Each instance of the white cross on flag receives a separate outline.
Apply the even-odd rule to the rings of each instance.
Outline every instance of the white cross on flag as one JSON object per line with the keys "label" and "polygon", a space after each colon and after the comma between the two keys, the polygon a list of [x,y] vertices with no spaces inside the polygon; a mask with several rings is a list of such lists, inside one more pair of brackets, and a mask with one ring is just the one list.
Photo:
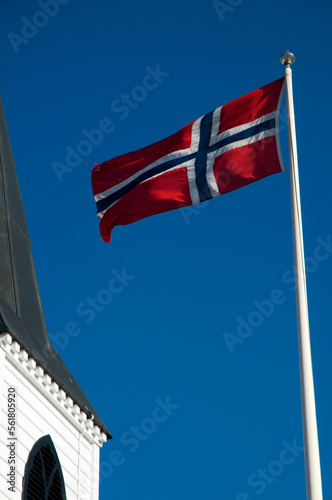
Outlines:
{"label": "white cross on flag", "polygon": [[94,167],[92,174],[92,185],[97,208],[97,214],[100,219],[100,233],[105,242],[109,242],[111,232],[114,226],[128,224],[149,216],[198,203],[213,198],[251,183],[270,175],[284,170],[280,149],[278,130],[278,119],[284,81],[282,78],[216,109],[191,123],[169,137],[137,151],[122,155]]}

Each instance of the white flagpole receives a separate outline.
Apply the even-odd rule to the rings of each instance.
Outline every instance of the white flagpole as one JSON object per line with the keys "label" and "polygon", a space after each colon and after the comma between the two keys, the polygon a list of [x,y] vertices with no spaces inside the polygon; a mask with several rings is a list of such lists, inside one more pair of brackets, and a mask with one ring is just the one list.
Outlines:
{"label": "white flagpole", "polygon": [[290,172],[292,217],[296,294],[296,301],[298,332],[299,356],[303,430],[307,500],[322,500],[322,488],[316,414],[312,365],[309,328],[306,286],[305,264],[303,247],[302,224],[299,183],[297,153],[293,97],[291,64],[295,61],[295,56],[287,50],[280,58],[281,63],[285,65],[286,94],[287,98],[288,132]]}

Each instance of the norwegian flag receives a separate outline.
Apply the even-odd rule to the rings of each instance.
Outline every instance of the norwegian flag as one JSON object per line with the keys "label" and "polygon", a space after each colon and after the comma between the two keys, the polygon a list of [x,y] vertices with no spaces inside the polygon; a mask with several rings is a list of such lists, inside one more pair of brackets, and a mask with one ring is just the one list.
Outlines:
{"label": "norwegian flag", "polygon": [[270,175],[284,170],[280,149],[278,131],[278,119],[284,80],[282,78],[216,109],[191,123],[169,137],[137,151],[122,155],[94,167],[92,173],[92,182],[93,192],[97,206],[97,214],[100,219],[100,232],[104,241],[109,242],[111,232],[114,226],[128,224],[149,216],[198,203],[213,198],[251,183]]}

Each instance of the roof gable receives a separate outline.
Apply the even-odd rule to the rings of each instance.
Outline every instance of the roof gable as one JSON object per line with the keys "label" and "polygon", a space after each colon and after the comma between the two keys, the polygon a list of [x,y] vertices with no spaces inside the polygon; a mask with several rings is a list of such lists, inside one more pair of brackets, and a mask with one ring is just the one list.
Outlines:
{"label": "roof gable", "polygon": [[111,435],[80,387],[50,342],[48,334],[37,281],[26,220],[11,147],[2,101],[0,95],[0,332],[9,332],[33,357],[42,367],[78,405],[94,415],[95,422],[110,439]]}

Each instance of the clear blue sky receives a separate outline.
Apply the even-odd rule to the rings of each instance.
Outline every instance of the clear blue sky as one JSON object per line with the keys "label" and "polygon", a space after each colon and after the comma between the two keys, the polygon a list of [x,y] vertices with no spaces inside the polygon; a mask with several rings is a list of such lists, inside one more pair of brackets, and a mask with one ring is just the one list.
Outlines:
{"label": "clear blue sky", "polygon": [[[31,0],[1,0],[0,5],[0,85],[29,228],[43,304],[50,336],[62,357],[114,436],[102,449],[100,499],[255,500],[305,499],[305,485],[297,341],[289,184],[288,173],[275,175],[187,211],[174,211],[114,229],[111,246],[104,243],[100,236],[90,182],[91,167],[112,157],[143,147],[167,136],[193,120],[227,102],[283,76],[279,55],[288,48],[296,54],[293,74],[305,248],[308,270],[308,295],[324,498],[332,500],[331,365],[332,235],[330,135],[331,87],[331,3],[327,0],[312,2],[225,0],[223,5],[201,0],[153,1],[59,0],[55,3]],[[225,342],[225,332],[236,335],[240,324],[247,330],[247,339],[230,349]],[[146,73],[160,69],[153,88],[142,87]],[[287,135],[285,127],[281,133],[284,160],[288,171]],[[119,275],[117,294],[105,292],[111,279]],[[258,315],[260,307],[273,297],[275,304]],[[101,134],[88,135],[104,125],[106,117],[108,126]],[[155,408],[169,401],[168,414]],[[60,175],[58,164],[68,166]],[[122,102],[129,93],[129,104]],[[254,327],[243,326],[250,320]]]}

